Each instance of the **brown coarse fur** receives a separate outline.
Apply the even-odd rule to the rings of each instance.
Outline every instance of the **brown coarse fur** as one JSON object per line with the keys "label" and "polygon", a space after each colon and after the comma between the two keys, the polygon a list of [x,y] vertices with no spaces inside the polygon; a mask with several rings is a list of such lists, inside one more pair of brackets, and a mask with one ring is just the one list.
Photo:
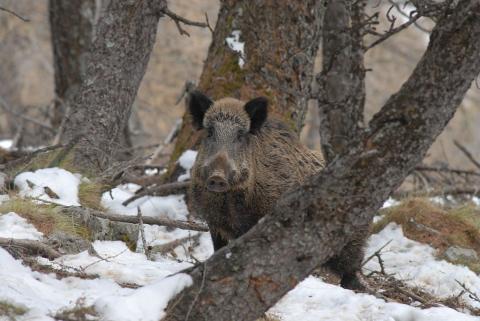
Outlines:
{"label": "brown coarse fur", "polygon": [[[298,136],[289,129],[284,123],[273,116],[268,116],[258,129],[252,132],[253,117],[245,111],[246,103],[232,98],[225,98],[216,102],[205,112],[200,129],[203,135],[197,158],[192,170],[191,205],[208,223],[216,251],[226,245],[229,241],[239,237],[256,224],[260,218],[272,212],[277,201],[289,188],[302,183],[304,179],[322,170],[324,163],[321,153],[310,150],[300,143]],[[364,235],[352,243],[352,247],[344,249],[345,257],[332,260],[329,264],[346,278],[341,283],[348,286],[359,268],[363,253],[361,251]],[[223,192],[212,192],[206,186],[207,178],[217,172],[225,173],[229,188]],[[248,133],[242,142],[235,142],[235,135],[243,130]]]}

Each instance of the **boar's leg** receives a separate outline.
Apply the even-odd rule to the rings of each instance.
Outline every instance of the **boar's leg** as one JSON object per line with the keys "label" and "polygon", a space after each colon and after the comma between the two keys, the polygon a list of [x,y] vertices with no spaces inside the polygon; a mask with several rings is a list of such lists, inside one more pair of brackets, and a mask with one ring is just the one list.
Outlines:
{"label": "boar's leg", "polygon": [[359,240],[355,240],[347,244],[340,254],[330,260],[327,264],[330,267],[340,276],[341,280],[340,285],[344,288],[362,291],[366,290],[367,286],[361,274],[361,266],[364,255],[364,238]]}
{"label": "boar's leg", "polygon": [[214,232],[211,232],[211,237],[213,242],[214,250],[215,251],[216,251],[225,246],[228,244],[228,241],[223,238],[222,237],[222,236]]}

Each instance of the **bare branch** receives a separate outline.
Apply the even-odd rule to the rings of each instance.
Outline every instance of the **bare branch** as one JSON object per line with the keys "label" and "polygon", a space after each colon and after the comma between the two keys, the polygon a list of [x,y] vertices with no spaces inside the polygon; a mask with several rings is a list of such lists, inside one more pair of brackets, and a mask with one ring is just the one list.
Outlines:
{"label": "bare branch", "polygon": [[146,188],[139,193],[133,196],[122,203],[125,206],[138,199],[148,195],[163,196],[172,194],[176,194],[185,193],[186,189],[189,187],[190,183],[188,182],[177,182],[169,183],[150,188]]}
{"label": "bare branch", "polygon": [[474,158],[474,157],[470,151],[463,145],[458,141],[456,140],[454,140],[454,145],[470,160],[479,170],[480,168],[480,162]]}
{"label": "bare branch", "polygon": [[12,109],[2,97],[0,97],[0,106],[3,110],[12,115],[15,117],[19,118],[32,123],[48,130],[53,133],[55,133],[56,132],[54,128],[49,125],[42,122],[36,119],[26,115],[24,115]]}
{"label": "bare branch", "polygon": [[25,22],[30,22],[30,19],[22,16],[11,10],[4,7],[0,6],[0,11],[4,11],[16,17]]}
{"label": "bare branch", "polygon": [[410,17],[410,20],[399,26],[395,28],[391,28],[390,30],[386,32],[378,39],[364,49],[366,51],[372,48],[386,40],[392,36],[407,28],[411,25],[415,23],[418,19],[422,17],[419,13],[416,14]]}
{"label": "bare branch", "polygon": [[208,18],[206,15],[207,22],[199,22],[187,19],[183,17],[176,14],[166,7],[160,11],[170,18],[174,21],[177,27],[177,28],[181,35],[185,35],[189,37],[190,35],[187,31],[182,28],[181,23],[185,24],[186,25],[194,26],[204,28],[208,28],[212,30],[208,22]]}

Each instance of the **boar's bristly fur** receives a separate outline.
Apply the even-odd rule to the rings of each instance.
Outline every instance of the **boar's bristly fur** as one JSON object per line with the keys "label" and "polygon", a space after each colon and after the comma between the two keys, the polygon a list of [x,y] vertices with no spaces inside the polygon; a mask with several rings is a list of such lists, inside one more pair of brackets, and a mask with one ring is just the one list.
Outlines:
{"label": "boar's bristly fur", "polygon": [[[281,121],[271,116],[267,116],[268,102],[266,98],[258,97],[246,103],[233,98],[224,98],[215,102],[195,90],[191,95],[189,106],[190,113],[197,128],[203,132],[197,158],[192,169],[191,195],[191,205],[207,222],[210,230],[215,250],[224,246],[231,240],[239,237],[255,225],[261,217],[271,213],[279,197],[289,188],[303,182],[305,178],[311,176],[324,168],[321,153],[310,150],[301,144],[297,136]],[[358,241],[352,242],[339,257],[331,260],[330,265],[342,276],[342,286],[352,288],[357,287],[356,275],[359,270],[363,254],[362,248],[365,233],[359,233]]]}

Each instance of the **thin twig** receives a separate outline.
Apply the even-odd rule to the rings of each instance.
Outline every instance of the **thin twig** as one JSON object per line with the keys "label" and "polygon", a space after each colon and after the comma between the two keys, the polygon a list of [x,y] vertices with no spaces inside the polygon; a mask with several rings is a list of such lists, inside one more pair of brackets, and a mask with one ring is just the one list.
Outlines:
{"label": "thin twig", "polygon": [[18,118],[28,121],[32,123],[48,130],[53,133],[55,133],[55,129],[49,125],[37,120],[37,119],[31,117],[20,113],[13,110],[1,96],[0,99],[0,107],[5,111]]}
{"label": "thin twig", "polygon": [[422,17],[421,15],[417,14],[416,15],[410,18],[410,20],[401,25],[386,32],[378,39],[364,49],[366,51],[372,48],[386,40],[392,36],[407,28],[412,24],[416,22],[418,19]]}
{"label": "thin twig", "polygon": [[122,205],[126,206],[132,202],[142,197],[151,195],[158,196],[164,196],[172,194],[179,194],[184,193],[186,189],[190,186],[190,181],[184,182],[177,182],[169,183],[150,188],[146,188],[139,193],[131,197],[123,202]]}
{"label": "thin twig", "polygon": [[474,158],[474,157],[470,151],[463,145],[458,141],[456,140],[454,140],[454,145],[470,160],[476,167],[480,169],[480,162]]}
{"label": "thin twig", "polygon": [[362,267],[374,257],[378,254],[382,252],[381,251],[393,241],[392,239],[387,242],[371,255],[365,259],[362,263]]}
{"label": "thin twig", "polygon": [[182,28],[181,23],[185,24],[186,25],[194,26],[204,28],[209,28],[209,24],[204,22],[199,22],[190,20],[180,16],[173,12],[167,8],[163,8],[162,12],[169,17],[174,21],[181,35],[183,35],[190,36],[190,35],[187,31]]}
{"label": "thin twig", "polygon": [[454,169],[446,167],[437,167],[424,165],[420,165],[415,167],[416,172],[417,171],[426,171],[451,173],[461,175],[463,175],[480,176],[480,173],[475,171],[464,170],[460,169]]}
{"label": "thin twig", "polygon": [[460,282],[457,280],[455,280],[457,284],[458,283],[461,286],[464,291],[468,293],[470,298],[475,301],[480,303],[480,299],[479,295],[468,288],[467,288],[465,284]]}
{"label": "thin twig", "polygon": [[147,245],[146,241],[144,228],[143,223],[142,215],[140,207],[138,205],[137,210],[137,216],[139,223],[140,234],[144,252],[148,260],[152,260],[151,258],[151,254],[150,250]]}
{"label": "thin twig", "polygon": [[16,17],[25,22],[30,22],[30,19],[22,16],[11,10],[0,6],[0,11],[4,11],[11,14]]}

